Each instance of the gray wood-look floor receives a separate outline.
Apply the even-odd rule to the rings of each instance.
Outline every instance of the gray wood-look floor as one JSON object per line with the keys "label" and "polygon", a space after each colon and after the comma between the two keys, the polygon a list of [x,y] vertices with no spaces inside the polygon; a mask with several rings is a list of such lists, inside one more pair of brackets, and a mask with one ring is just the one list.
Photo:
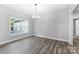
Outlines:
{"label": "gray wood-look floor", "polygon": [[59,41],[50,39],[44,38],[33,36],[25,38],[24,39],[13,42],[0,46],[0,54],[70,54],[79,53],[79,40],[74,40],[74,45],[72,46],[70,45],[66,42]]}

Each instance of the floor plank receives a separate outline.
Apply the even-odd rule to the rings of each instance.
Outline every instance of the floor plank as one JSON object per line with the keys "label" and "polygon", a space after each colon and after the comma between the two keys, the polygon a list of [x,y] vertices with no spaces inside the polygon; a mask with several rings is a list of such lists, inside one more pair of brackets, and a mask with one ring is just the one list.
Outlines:
{"label": "floor plank", "polygon": [[24,39],[13,42],[0,46],[0,54],[75,54],[79,53],[79,40],[77,39],[74,40],[74,45],[72,46],[70,45],[66,42],[56,40],[45,38],[33,36],[29,36],[31,37],[24,38]]}

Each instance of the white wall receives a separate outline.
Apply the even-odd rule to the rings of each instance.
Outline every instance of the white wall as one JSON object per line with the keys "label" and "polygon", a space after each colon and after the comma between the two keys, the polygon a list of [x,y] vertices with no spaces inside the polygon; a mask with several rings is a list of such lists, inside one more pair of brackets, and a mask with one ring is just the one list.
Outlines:
{"label": "white wall", "polygon": [[[11,40],[12,38],[16,38],[20,37],[18,38],[25,37],[28,35],[35,34],[41,36],[57,38],[57,40],[68,41],[70,40],[72,43],[73,39],[72,40],[73,37],[73,24],[72,15],[70,15],[70,13],[69,8],[65,8],[54,11],[48,13],[40,14],[40,19],[38,21],[34,22],[34,25],[32,22],[31,16],[27,15],[29,14],[22,13],[20,12],[7,7],[0,5],[0,42],[7,41],[7,40]],[[31,31],[27,34],[25,34],[27,33],[16,36],[14,36],[10,37],[9,32],[8,21],[8,17],[11,16],[16,16],[22,18],[26,20],[29,20],[30,22],[30,30],[28,31]]]}
{"label": "white wall", "polygon": [[53,38],[57,38],[57,40],[68,41],[69,39],[69,32],[68,34],[69,30],[69,8],[63,8],[65,9],[61,9],[47,13],[43,14],[40,15],[40,19],[36,22],[34,24],[34,34],[40,36],[49,37]]}
{"label": "white wall", "polygon": [[[5,41],[13,39],[11,38],[16,38],[20,37],[20,38],[24,36],[31,35],[32,33],[32,25],[31,16],[28,15],[24,13],[22,13],[18,11],[12,9],[4,6],[2,5],[0,5],[0,42],[4,42]],[[30,26],[29,31],[29,32],[30,33],[26,34],[27,33],[23,34],[17,36],[13,36],[11,37],[9,33],[9,29],[8,24],[9,26],[8,19],[9,16],[14,16],[19,17],[26,20],[29,20],[30,25],[28,26]]]}

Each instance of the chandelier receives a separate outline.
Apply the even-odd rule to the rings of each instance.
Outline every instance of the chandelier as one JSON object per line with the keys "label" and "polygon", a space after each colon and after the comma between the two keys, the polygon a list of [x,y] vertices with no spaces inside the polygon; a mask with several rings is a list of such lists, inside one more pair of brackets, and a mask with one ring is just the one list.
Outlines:
{"label": "chandelier", "polygon": [[34,19],[39,19],[39,17],[37,11],[37,4],[34,4],[34,8],[35,6],[34,11],[34,15],[31,17]]}

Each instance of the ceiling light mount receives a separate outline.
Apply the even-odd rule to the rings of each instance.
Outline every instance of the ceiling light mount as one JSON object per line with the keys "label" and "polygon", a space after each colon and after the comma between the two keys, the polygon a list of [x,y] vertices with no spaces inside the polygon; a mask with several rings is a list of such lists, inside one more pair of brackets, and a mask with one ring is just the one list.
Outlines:
{"label": "ceiling light mount", "polygon": [[33,4],[36,6],[37,6],[37,4]]}

